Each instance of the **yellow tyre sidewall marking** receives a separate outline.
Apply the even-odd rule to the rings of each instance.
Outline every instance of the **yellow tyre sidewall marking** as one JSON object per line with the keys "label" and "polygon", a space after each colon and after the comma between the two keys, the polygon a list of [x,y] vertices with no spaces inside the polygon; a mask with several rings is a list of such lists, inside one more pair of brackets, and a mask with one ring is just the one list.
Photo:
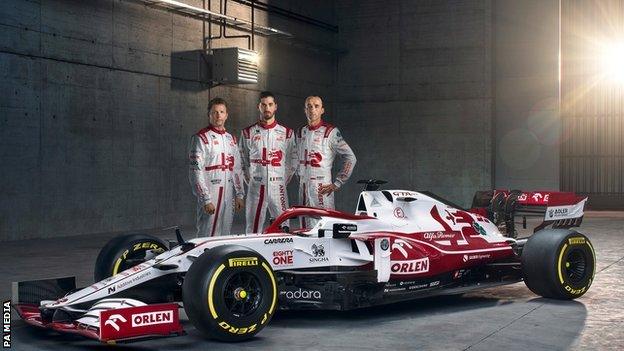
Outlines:
{"label": "yellow tyre sidewall marking", "polygon": [[[562,262],[563,254],[568,246],[569,245],[565,244],[560,252],[558,262],[558,273],[559,279],[562,284],[565,284],[564,281],[562,273],[563,271]],[[596,265],[595,252],[592,246],[587,239],[585,242],[589,247],[591,251],[592,255],[593,266],[592,273],[592,277],[589,282],[593,281],[593,280],[595,273]],[[589,286],[589,284],[588,283],[585,287]]]}
{"label": "yellow tyre sidewall marking", "polygon": [[[218,315],[214,307],[213,295],[214,291],[214,287],[217,279],[221,272],[226,268],[224,264],[221,264],[217,269],[211,279],[209,284],[208,293],[208,304],[210,312],[214,319],[218,319]],[[275,309],[277,297],[277,291],[276,282],[273,274],[270,268],[267,264],[263,262],[262,265],[266,271],[271,280],[273,292],[273,296],[271,306],[269,310],[269,315],[271,315]]]}
{"label": "yellow tyre sidewall marking", "polygon": [[559,279],[562,284],[564,284],[564,281],[562,271],[563,273],[562,261],[563,255],[568,245],[566,244],[565,243],[560,252],[558,260],[558,273]]}
{"label": "yellow tyre sidewall marking", "polygon": [[[130,248],[129,250],[128,248],[116,261],[113,269],[112,276],[113,276],[119,273],[119,268],[121,264],[127,256],[129,253]],[[147,244],[160,246],[160,244],[153,242],[148,242],[139,243],[140,247],[136,249],[134,249],[134,248],[137,244],[133,245],[133,252],[141,249],[143,245]]]}
{"label": "yellow tyre sidewall marking", "polygon": [[218,319],[218,315],[214,307],[213,296],[214,286],[219,275],[225,268],[225,264],[221,264],[217,269],[215,273],[211,279],[209,284],[208,295],[208,304],[210,312],[214,319]]}
{"label": "yellow tyre sidewall marking", "polygon": [[122,258],[118,258],[114,266],[114,268],[112,274],[113,276],[118,274],[119,267],[123,261]]}
{"label": "yellow tyre sidewall marking", "polygon": [[594,250],[592,246],[589,242],[590,241],[586,241],[586,244],[590,247],[592,254],[593,266],[592,277],[592,281],[593,279],[595,274],[596,266],[596,258]]}
{"label": "yellow tyre sidewall marking", "polygon": [[122,254],[116,261],[113,269],[112,276],[113,276],[119,273],[119,268],[121,264],[127,256],[129,253],[129,248],[122,253]]}
{"label": "yellow tyre sidewall marking", "polygon": [[269,315],[272,314],[276,304],[277,292],[276,286],[276,282],[273,274],[271,271],[270,267],[264,262],[263,261],[262,265],[267,272],[269,276],[271,279],[273,291],[273,297],[271,305],[269,312]]}

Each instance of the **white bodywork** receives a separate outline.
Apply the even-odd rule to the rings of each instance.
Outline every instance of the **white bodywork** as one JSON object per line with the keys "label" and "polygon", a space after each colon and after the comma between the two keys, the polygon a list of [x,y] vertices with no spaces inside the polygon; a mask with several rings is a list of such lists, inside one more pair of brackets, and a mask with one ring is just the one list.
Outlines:
{"label": "white bodywork", "polygon": [[[383,232],[406,233],[425,232],[438,233],[445,230],[444,226],[431,216],[432,209],[439,212],[441,219],[454,231],[459,231],[467,225],[455,221],[454,216],[460,213],[471,216],[485,228],[485,234],[479,236],[489,242],[507,242],[511,239],[502,236],[495,225],[478,215],[470,214],[449,206],[422,193],[400,190],[388,190],[392,197],[392,202],[380,191],[363,191],[360,198],[366,206],[366,210],[357,210],[355,214],[373,217],[369,219],[348,220],[330,217],[321,217],[313,229],[299,235],[285,234],[247,234],[193,239],[188,241],[197,245],[185,253],[180,246],[163,253],[152,259],[55,301],[42,301],[41,305],[46,308],[85,311],[71,306],[82,303],[106,299],[119,292],[162,276],[188,271],[193,261],[207,250],[222,245],[239,245],[254,251],[263,256],[275,271],[332,266],[360,266],[373,261],[378,274],[378,282],[388,281],[390,274],[390,254],[393,249],[401,250],[399,246],[389,248],[383,237]],[[332,228],[335,223],[357,225],[357,230],[353,234],[382,233],[381,237],[376,236],[374,240],[375,254],[372,253],[362,240],[354,240],[359,252],[352,250],[352,239],[343,239],[333,238]],[[324,237],[319,237],[319,230],[324,230]],[[164,270],[157,267],[167,265],[168,269]]]}
{"label": "white bodywork", "polygon": [[549,206],[545,210],[544,220],[561,220],[577,218],[584,216],[584,209],[587,199],[585,199],[573,205]]}

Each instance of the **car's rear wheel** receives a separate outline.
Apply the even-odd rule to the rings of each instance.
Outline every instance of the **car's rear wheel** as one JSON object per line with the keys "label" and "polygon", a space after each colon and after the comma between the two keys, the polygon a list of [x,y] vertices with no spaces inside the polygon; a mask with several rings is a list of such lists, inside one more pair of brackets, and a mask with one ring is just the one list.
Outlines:
{"label": "car's rear wheel", "polygon": [[596,259],[593,247],[589,239],[585,236],[575,231],[563,229],[552,229],[540,231],[532,235],[524,246],[521,257],[525,284],[533,292],[544,297],[559,299],[575,299],[585,294],[591,285],[595,274]]}
{"label": "car's rear wheel", "polygon": [[191,322],[197,329],[210,338],[223,341],[242,341],[252,337],[268,324],[277,307],[277,287],[275,277],[269,263],[258,253],[240,246],[222,246],[211,249],[203,254],[193,262],[185,277],[182,292],[184,308]]}
{"label": "car's rear wheel", "polygon": [[110,240],[100,251],[96,260],[94,272],[94,278],[96,282],[117,274],[152,258],[168,249],[164,241],[156,237],[145,234],[128,234],[116,237]]}

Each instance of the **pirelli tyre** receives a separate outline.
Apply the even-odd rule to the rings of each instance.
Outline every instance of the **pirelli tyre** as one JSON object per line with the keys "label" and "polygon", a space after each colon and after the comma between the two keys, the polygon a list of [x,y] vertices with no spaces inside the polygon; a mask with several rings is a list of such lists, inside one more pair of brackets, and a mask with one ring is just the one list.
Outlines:
{"label": "pirelli tyre", "polygon": [[524,246],[521,257],[524,281],[528,288],[535,293],[544,297],[558,299],[575,299],[586,293],[592,283],[595,274],[596,260],[594,249],[589,239],[584,235],[574,231],[565,229],[550,229],[540,231],[532,235]]}
{"label": "pirelli tyre", "polygon": [[160,238],[145,234],[128,234],[115,237],[108,242],[100,251],[96,260],[94,272],[94,278],[96,282],[117,274],[122,271],[137,265],[167,250],[167,245]]}
{"label": "pirelli tyre", "polygon": [[185,277],[182,289],[184,308],[192,324],[205,335],[213,339],[230,342],[242,341],[251,338],[266,326],[272,317],[277,307],[277,288],[275,276],[268,262],[259,254],[244,247],[231,245],[217,247],[207,251],[195,260],[189,269]]}

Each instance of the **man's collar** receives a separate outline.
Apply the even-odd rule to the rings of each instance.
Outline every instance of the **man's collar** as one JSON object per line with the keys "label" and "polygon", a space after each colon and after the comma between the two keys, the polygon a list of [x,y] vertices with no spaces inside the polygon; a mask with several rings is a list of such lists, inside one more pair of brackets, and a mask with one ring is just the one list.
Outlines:
{"label": "man's collar", "polygon": [[261,127],[265,129],[270,129],[274,128],[277,124],[277,120],[275,118],[271,124],[264,124],[259,121],[259,122],[256,123]]}
{"label": "man's collar", "polygon": [[307,126],[310,131],[313,131],[319,129],[320,127],[325,125],[325,122],[321,119],[319,123],[317,125],[313,126],[310,126],[308,123],[308,126]]}
{"label": "man's collar", "polygon": [[209,124],[208,129],[218,134],[225,134],[226,132],[225,127],[223,130],[219,130],[215,127],[211,125],[210,126]]}

